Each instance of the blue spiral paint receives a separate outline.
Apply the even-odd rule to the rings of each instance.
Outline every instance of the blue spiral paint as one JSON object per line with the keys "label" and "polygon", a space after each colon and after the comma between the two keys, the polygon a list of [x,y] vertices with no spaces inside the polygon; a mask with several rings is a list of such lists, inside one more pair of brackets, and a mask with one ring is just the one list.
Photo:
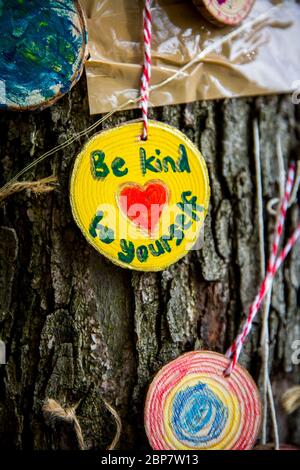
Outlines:
{"label": "blue spiral paint", "polygon": [[194,386],[190,386],[180,391],[175,395],[172,407],[172,427],[177,439],[190,445],[196,447],[204,443],[208,443],[212,440],[220,437],[226,425],[228,417],[228,411],[224,404],[219,399],[210,389],[208,385],[200,382]]}
{"label": "blue spiral paint", "polygon": [[0,0],[0,26],[1,30],[0,41],[0,107],[12,106],[21,107],[37,105],[41,102],[49,100],[58,94],[63,94],[70,89],[74,75],[82,65],[82,47],[86,40],[85,33],[77,27],[74,19],[78,12],[72,0],[48,0],[44,2],[37,0]]}

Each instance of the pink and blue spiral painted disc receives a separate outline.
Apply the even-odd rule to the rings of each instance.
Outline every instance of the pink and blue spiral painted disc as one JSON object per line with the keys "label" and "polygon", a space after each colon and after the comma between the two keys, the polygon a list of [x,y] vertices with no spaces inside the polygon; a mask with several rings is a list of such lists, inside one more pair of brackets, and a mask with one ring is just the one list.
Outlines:
{"label": "pink and blue spiral painted disc", "polygon": [[185,354],[163,367],[155,377],[148,391],[145,408],[145,428],[151,447],[156,450],[244,450],[251,449],[256,441],[260,427],[261,417],[261,404],[258,390],[253,380],[246,370],[239,365],[235,367],[230,377],[224,377],[224,371],[228,365],[228,359],[220,354],[207,351],[196,351]]}
{"label": "pink and blue spiral painted disc", "polygon": [[22,110],[43,108],[53,103],[60,97],[69,91],[80,78],[87,53],[87,32],[82,11],[77,0],[0,0],[0,109]]}

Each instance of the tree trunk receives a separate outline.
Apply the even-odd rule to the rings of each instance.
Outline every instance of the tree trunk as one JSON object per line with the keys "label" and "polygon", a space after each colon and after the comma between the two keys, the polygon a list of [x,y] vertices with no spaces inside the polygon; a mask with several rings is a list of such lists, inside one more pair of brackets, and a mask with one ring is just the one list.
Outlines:
{"label": "tree trunk", "polygon": [[[24,192],[10,197],[1,208],[0,264],[0,338],[6,345],[6,365],[0,366],[0,448],[5,449],[43,449],[76,448],[70,426],[46,425],[41,408],[46,397],[55,399],[63,406],[78,405],[76,412],[82,429],[86,449],[106,449],[115,434],[115,421],[102,400],[108,401],[119,413],[123,427],[119,449],[140,449],[148,446],[143,427],[143,406],[147,387],[153,376],[162,365],[186,351],[201,348],[224,352],[238,331],[243,314],[256,294],[260,280],[256,178],[253,145],[253,119],[259,122],[264,205],[279,192],[279,170],[276,157],[276,136],[280,134],[286,167],[296,144],[300,121],[299,107],[293,106],[290,95],[198,103],[154,109],[151,115],[180,129],[201,148],[209,169],[212,194],[209,214],[205,223],[204,246],[161,273],[132,272],[115,266],[92,248],[86,241],[72,218],[69,200],[69,178],[74,158],[89,135],[46,160],[26,175],[26,181],[56,174],[60,185],[51,193],[38,196]],[[1,183],[5,182],[31,161],[96,120],[89,116],[85,81],[83,78],[69,95],[50,108],[41,112],[20,114],[7,112],[1,114]],[[300,339],[297,293],[300,267],[299,249],[295,249],[276,278],[273,292],[270,319],[270,359],[271,377],[277,404],[283,390],[299,381],[299,367],[292,364],[293,342]],[[259,382],[261,364],[259,342],[261,324],[259,315],[241,358],[241,362]],[[281,441],[300,444],[299,412],[287,419],[278,406]],[[103,124],[105,128],[141,116],[139,111],[117,113]],[[274,216],[265,213],[266,252],[269,248],[274,225]],[[294,206],[288,215],[286,235],[297,225],[298,209]]]}

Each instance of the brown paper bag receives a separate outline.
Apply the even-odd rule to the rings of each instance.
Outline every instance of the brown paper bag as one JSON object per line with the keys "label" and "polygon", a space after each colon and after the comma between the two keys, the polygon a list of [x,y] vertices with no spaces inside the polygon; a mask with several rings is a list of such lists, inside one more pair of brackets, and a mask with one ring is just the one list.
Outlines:
{"label": "brown paper bag", "polygon": [[[273,1],[269,0],[257,0],[250,14],[241,27],[245,29],[241,32],[217,47],[218,42],[234,31],[240,31],[240,27],[235,28],[217,28],[206,21],[194,6],[192,0],[158,0],[153,2],[152,78],[150,83],[157,88],[150,93],[150,105],[157,106],[202,100],[275,93],[291,92],[300,76],[300,5],[292,0]],[[143,1],[133,0],[81,0],[87,19],[89,38],[90,59],[86,62],[86,68],[90,109],[91,114],[107,112],[138,96],[143,59],[143,34],[142,23]],[[194,63],[183,73],[179,73],[177,77],[164,86],[157,85],[172,76],[193,59]],[[213,44],[214,49],[199,60],[199,55]],[[254,25],[247,27],[254,19],[258,19]],[[265,18],[260,17],[266,12]]]}

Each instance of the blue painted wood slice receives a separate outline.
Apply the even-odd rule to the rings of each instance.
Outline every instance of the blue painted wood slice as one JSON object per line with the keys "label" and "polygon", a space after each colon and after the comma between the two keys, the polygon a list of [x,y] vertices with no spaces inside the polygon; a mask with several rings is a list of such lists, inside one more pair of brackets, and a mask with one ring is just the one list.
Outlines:
{"label": "blue painted wood slice", "polygon": [[23,110],[41,109],[52,104],[59,98],[70,90],[80,77],[82,72],[87,53],[87,31],[82,11],[78,2],[73,0],[0,0],[0,109]]}

